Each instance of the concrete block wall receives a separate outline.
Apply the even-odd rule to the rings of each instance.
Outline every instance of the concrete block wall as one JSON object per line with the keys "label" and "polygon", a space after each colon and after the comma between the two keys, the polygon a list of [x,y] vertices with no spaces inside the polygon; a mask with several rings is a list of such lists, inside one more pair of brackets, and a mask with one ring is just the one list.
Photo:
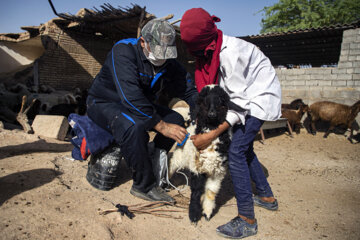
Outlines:
{"label": "concrete block wall", "polygon": [[42,34],[42,41],[46,50],[43,56],[37,60],[39,65],[39,83],[49,85],[60,90],[71,90],[77,87],[82,89],[90,87],[91,82],[101,68],[107,54],[113,44],[111,40],[105,39],[100,36],[81,34],[70,30],[64,31],[51,21],[46,24],[44,32]]}
{"label": "concrete block wall", "polygon": [[[360,28],[343,31],[343,38],[338,66],[334,68],[318,68],[296,69],[276,69],[277,74],[281,83],[282,89],[282,97],[283,103],[288,103],[297,98],[302,98],[305,103],[310,104],[318,101],[322,101],[326,100],[344,104],[351,105],[360,99]],[[360,123],[360,113],[357,118],[357,122]]]}

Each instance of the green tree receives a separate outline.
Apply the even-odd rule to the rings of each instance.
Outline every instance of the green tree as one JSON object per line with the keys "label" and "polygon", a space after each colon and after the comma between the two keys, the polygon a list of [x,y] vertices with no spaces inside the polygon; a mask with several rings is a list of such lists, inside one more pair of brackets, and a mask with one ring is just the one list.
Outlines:
{"label": "green tree", "polygon": [[279,2],[271,6],[262,8],[262,10],[264,17],[261,21],[262,28],[260,33],[278,32],[289,31],[298,29],[313,28],[338,24],[346,24],[360,19],[360,0],[279,0]]}

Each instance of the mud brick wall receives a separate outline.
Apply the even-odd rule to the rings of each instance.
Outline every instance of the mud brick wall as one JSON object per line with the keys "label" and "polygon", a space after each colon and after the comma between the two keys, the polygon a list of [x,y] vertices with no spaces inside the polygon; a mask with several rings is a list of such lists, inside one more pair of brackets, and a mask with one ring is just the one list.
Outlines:
{"label": "mud brick wall", "polygon": [[71,90],[77,87],[81,89],[89,88],[93,79],[99,71],[105,60],[106,55],[113,45],[112,41],[105,39],[100,36],[88,35],[69,30],[64,31],[54,23],[50,22],[46,26],[44,31],[42,34],[42,41],[46,50],[44,55],[39,59],[37,60],[39,65],[39,83],[49,85],[58,90]]}
{"label": "mud brick wall", "polygon": [[[320,68],[298,69],[277,69],[276,71],[280,80],[282,88],[282,97],[283,103],[288,103],[297,98],[302,98],[304,102],[310,104],[314,102],[326,100],[344,104],[351,105],[360,99],[360,28],[343,31],[343,38],[338,66],[334,68]],[[357,122],[360,123],[360,113],[357,118]]]}

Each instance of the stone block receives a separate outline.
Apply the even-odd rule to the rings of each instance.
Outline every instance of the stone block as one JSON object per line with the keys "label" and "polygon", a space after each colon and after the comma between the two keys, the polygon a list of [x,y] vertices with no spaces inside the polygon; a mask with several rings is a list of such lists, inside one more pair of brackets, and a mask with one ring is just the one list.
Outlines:
{"label": "stone block", "polygon": [[335,80],[333,81],[332,82],[332,86],[346,86],[346,80]]}
{"label": "stone block", "polygon": [[298,79],[298,75],[287,75],[286,78],[286,80],[297,80]]}
{"label": "stone block", "polygon": [[360,49],[360,44],[358,43],[350,43],[350,51],[354,49]]}
{"label": "stone block", "polygon": [[352,80],[353,79],[352,74],[338,74],[338,79],[341,80]]}
{"label": "stone block", "polygon": [[311,75],[299,75],[298,78],[298,80],[310,80]]}
{"label": "stone block", "polygon": [[322,94],[325,99],[336,99],[338,96],[338,92],[333,90],[327,90],[323,91],[323,94]]}
{"label": "stone block", "polygon": [[285,98],[292,98],[296,97],[296,92],[293,90],[282,90],[282,96]]}
{"label": "stone block", "polygon": [[331,86],[331,81],[321,80],[319,80],[318,83],[319,86]]}
{"label": "stone block", "polygon": [[333,80],[338,79],[338,74],[328,74],[330,75],[326,75],[324,80]]}
{"label": "stone block", "polygon": [[36,135],[63,140],[64,140],[68,130],[69,126],[67,119],[63,116],[51,115],[37,115],[34,120],[32,126],[32,127]]}
{"label": "stone block", "polygon": [[353,66],[352,62],[342,62],[340,61],[338,65],[339,68],[351,68]]}
{"label": "stone block", "polygon": [[307,80],[306,82],[306,86],[318,86],[318,80]]}
{"label": "stone block", "polygon": [[305,98],[307,95],[308,90],[304,89],[297,89],[295,92],[297,97],[300,98]]}
{"label": "stone block", "polygon": [[305,69],[289,69],[288,74],[291,75],[301,75],[305,73]]}
{"label": "stone block", "polygon": [[348,61],[353,61],[357,60],[357,57],[359,56],[354,56],[356,55],[352,56],[348,56]]}
{"label": "stone block", "polygon": [[341,74],[346,73],[346,69],[342,69],[336,68],[334,69],[332,69],[332,74]]}
{"label": "stone block", "polygon": [[357,34],[356,30],[351,29],[349,30],[345,30],[343,33],[343,38],[349,37],[350,36],[357,35]]}
{"label": "stone block", "polygon": [[297,81],[293,81],[293,86],[304,86],[305,85],[305,81],[303,80],[295,80]]}
{"label": "stone block", "polygon": [[356,41],[356,35],[351,35],[353,36],[350,36],[343,38],[343,43],[351,43]]}
{"label": "stone block", "polygon": [[322,92],[318,90],[314,90],[310,91],[310,98],[313,99],[321,99],[322,97]]}
{"label": "stone block", "polygon": [[355,69],[353,68],[348,68],[350,69],[346,69],[346,73],[349,74],[355,73],[354,72]]}
{"label": "stone block", "polygon": [[347,80],[347,85],[348,87],[352,87],[355,86],[355,81],[351,80]]}
{"label": "stone block", "polygon": [[314,80],[323,80],[324,79],[324,75],[322,74],[315,74],[310,76],[312,77],[309,79]]}
{"label": "stone block", "polygon": [[360,80],[360,74],[352,74],[352,80]]}
{"label": "stone block", "polygon": [[353,67],[356,68],[360,68],[360,61],[357,61],[353,62]]}
{"label": "stone block", "polygon": [[311,69],[307,69],[306,72],[308,74],[312,74],[310,75],[317,74],[324,74],[326,71],[327,70],[330,74],[331,70],[332,69],[317,68],[309,68]]}
{"label": "stone block", "polygon": [[356,56],[360,55],[360,49],[356,49],[358,50],[353,50],[349,52],[349,55],[352,56]]}

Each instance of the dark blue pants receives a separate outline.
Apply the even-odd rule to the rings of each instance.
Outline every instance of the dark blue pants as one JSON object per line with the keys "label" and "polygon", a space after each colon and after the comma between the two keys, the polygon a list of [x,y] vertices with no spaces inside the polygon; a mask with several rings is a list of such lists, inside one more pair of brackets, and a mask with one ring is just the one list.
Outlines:
{"label": "dark blue pants", "polygon": [[256,194],[262,197],[269,197],[273,196],[272,191],[258,160],[256,155],[253,150],[253,145],[254,139],[261,127],[264,121],[248,115],[246,118],[245,125],[235,125],[233,128],[233,136],[229,151],[229,168],[234,188],[239,214],[251,219],[255,218],[252,194],[251,179],[256,185]]}
{"label": "dark blue pants", "polygon": [[[156,185],[156,181],[152,167],[152,163],[148,153],[148,148],[149,136],[142,121],[138,119],[117,103],[99,102],[89,96],[87,103],[87,114],[96,124],[110,132],[120,146],[122,154],[127,164],[133,171],[132,177],[133,179],[133,186],[140,191],[147,192]],[[184,126],[184,119],[180,114],[168,108],[161,106],[156,106],[157,113],[161,116],[163,121]],[[154,140],[155,144],[155,147],[169,151],[175,142],[175,141],[169,138],[165,137],[161,134],[157,134]],[[125,117],[123,113],[131,117],[134,122]]]}

